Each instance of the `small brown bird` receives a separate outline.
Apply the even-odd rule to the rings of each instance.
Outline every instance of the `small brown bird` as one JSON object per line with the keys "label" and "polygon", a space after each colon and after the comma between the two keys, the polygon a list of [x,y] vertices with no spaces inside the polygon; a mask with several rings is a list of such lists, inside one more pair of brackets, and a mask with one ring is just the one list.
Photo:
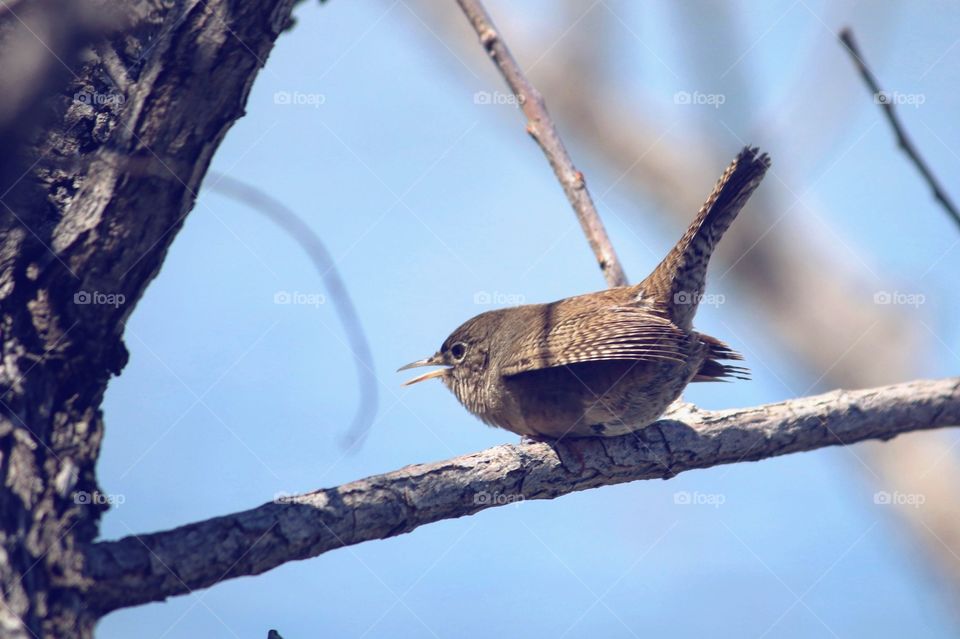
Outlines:
{"label": "small brown bird", "polygon": [[692,329],[692,320],[703,294],[707,265],[717,243],[761,181],[770,163],[768,156],[746,147],[729,166],[685,234],[653,272],[637,285],[614,288],[544,304],[533,304],[481,313],[461,325],[445,340],[436,355],[404,366],[400,370],[423,366],[443,366],[409,381],[408,385],[438,376],[466,408],[486,423],[530,438],[555,440],[567,436],[617,436],[640,429],[658,419],[691,381],[717,381],[729,378],[749,379],[747,369],[720,362],[744,359],[721,341]]}

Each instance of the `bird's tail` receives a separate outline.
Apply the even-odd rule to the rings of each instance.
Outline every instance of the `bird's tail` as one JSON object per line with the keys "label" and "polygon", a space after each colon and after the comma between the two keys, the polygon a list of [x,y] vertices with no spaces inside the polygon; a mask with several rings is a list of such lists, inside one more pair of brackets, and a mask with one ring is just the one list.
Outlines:
{"label": "bird's tail", "polygon": [[651,295],[666,308],[672,321],[681,329],[689,329],[698,304],[703,294],[707,266],[714,248],[760,182],[770,164],[770,158],[755,148],[745,147],[728,167],[684,235],[652,273],[639,285],[646,295]]}
{"label": "bird's tail", "polygon": [[743,366],[721,363],[725,360],[742,361],[743,356],[718,339],[702,333],[698,333],[701,342],[706,348],[706,356],[700,368],[691,381],[695,382],[726,381],[733,379],[750,380],[749,369]]}

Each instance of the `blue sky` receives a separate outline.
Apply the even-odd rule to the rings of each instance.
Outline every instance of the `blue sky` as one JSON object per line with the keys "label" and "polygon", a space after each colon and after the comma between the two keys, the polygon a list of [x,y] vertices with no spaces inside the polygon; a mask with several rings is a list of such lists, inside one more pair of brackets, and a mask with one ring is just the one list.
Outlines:
{"label": "blue sky", "polygon": [[[381,399],[377,421],[363,449],[346,456],[336,443],[352,419],[357,399],[353,357],[330,304],[274,304],[277,292],[327,295],[306,254],[259,214],[205,190],[127,326],[130,365],[110,384],[105,404],[107,429],[98,473],[103,491],[123,498],[103,519],[103,538],[150,532],[259,505],[280,492],[305,491],[517,440],[474,420],[438,382],[403,388],[396,367],[433,352],[449,331],[496,300],[547,301],[600,288],[604,283],[558,185],[512,105],[475,103],[477,91],[506,92],[481,50],[454,46],[465,30],[444,34],[413,2],[335,1],[300,5],[297,28],[282,36],[254,86],[246,111],[214,158],[214,169],[256,185],[305,217],[335,258],[371,341]],[[523,503],[425,527],[399,538],[347,548],[162,603],[113,613],[98,626],[101,637],[250,637],[276,626],[285,637],[690,636],[951,636],[954,626],[941,586],[925,569],[917,547],[889,509],[877,505],[856,448],[827,450],[590,491],[547,502]],[[642,115],[667,130],[664,145],[700,137],[727,151],[716,176],[747,138],[771,151],[776,169],[803,198],[783,222],[838,256],[867,296],[884,289],[924,294],[919,308],[896,309],[929,326],[933,337],[916,355],[916,376],[946,376],[957,369],[957,233],[893,143],[889,130],[831,33],[849,23],[885,85],[925,101],[902,110],[906,125],[947,188],[956,193],[960,52],[955,36],[960,9],[940,3],[842,5],[809,2],[731,3],[743,49],[715,51],[717,70],[742,63],[753,80],[751,105],[733,92],[720,108],[685,109],[672,98],[680,90],[725,91],[689,69],[670,5],[610,1],[584,5],[584,11],[613,11],[615,28],[603,45],[616,52],[607,80],[646,107]],[[746,406],[805,394],[817,380],[778,349],[745,294],[713,271],[707,292],[725,295],[730,303],[701,309],[696,324],[748,354],[754,381],[691,388],[685,398],[708,408]],[[588,177],[617,250],[634,282],[651,270],[681,232],[658,221],[656,205],[638,199],[594,154],[571,142],[574,159]],[[488,4],[505,34],[563,44],[578,18],[541,1],[518,8],[503,1]],[[829,136],[796,129],[796,113],[832,101],[842,105],[820,124]],[[700,504],[677,504],[677,492],[703,497]],[[277,104],[277,93],[306,96]],[[707,195],[711,182],[689,186]]]}

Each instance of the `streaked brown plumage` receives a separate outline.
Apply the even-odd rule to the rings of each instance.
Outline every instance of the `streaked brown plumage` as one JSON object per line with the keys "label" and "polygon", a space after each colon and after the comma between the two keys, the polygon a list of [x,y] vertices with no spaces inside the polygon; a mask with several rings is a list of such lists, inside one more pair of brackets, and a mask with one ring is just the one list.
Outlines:
{"label": "streaked brown plumage", "polygon": [[543,304],[533,304],[487,312],[470,319],[453,332],[434,356],[403,367],[444,366],[407,383],[439,377],[466,408],[487,423],[528,437],[557,439],[566,436],[614,436],[637,430],[656,420],[691,381],[715,381],[730,378],[746,379],[747,369],[721,362],[743,358],[719,340],[692,330],[692,321],[703,293],[707,266],[714,248],[763,177],[770,163],[768,156],[746,147],[725,171],[714,190],[682,238],[648,277],[637,285],[615,288]]}

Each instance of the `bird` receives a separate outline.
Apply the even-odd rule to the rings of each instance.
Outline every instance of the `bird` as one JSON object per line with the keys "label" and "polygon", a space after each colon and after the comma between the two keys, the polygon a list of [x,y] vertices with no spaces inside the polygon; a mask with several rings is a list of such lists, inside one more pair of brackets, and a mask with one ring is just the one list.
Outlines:
{"label": "bird", "polygon": [[749,378],[749,369],[732,363],[744,358],[721,340],[693,329],[693,319],[703,295],[708,264],[716,245],[760,183],[771,163],[768,155],[748,145],[731,161],[690,226],[655,269],[638,284],[612,288],[542,304],[529,304],[484,312],[466,321],[448,336],[434,355],[403,366],[398,371],[427,366],[441,367],[407,381],[406,386],[438,377],[466,409],[488,425],[505,429],[534,441],[560,440],[566,437],[615,437],[640,430],[658,419],[691,382],[724,381]]}

